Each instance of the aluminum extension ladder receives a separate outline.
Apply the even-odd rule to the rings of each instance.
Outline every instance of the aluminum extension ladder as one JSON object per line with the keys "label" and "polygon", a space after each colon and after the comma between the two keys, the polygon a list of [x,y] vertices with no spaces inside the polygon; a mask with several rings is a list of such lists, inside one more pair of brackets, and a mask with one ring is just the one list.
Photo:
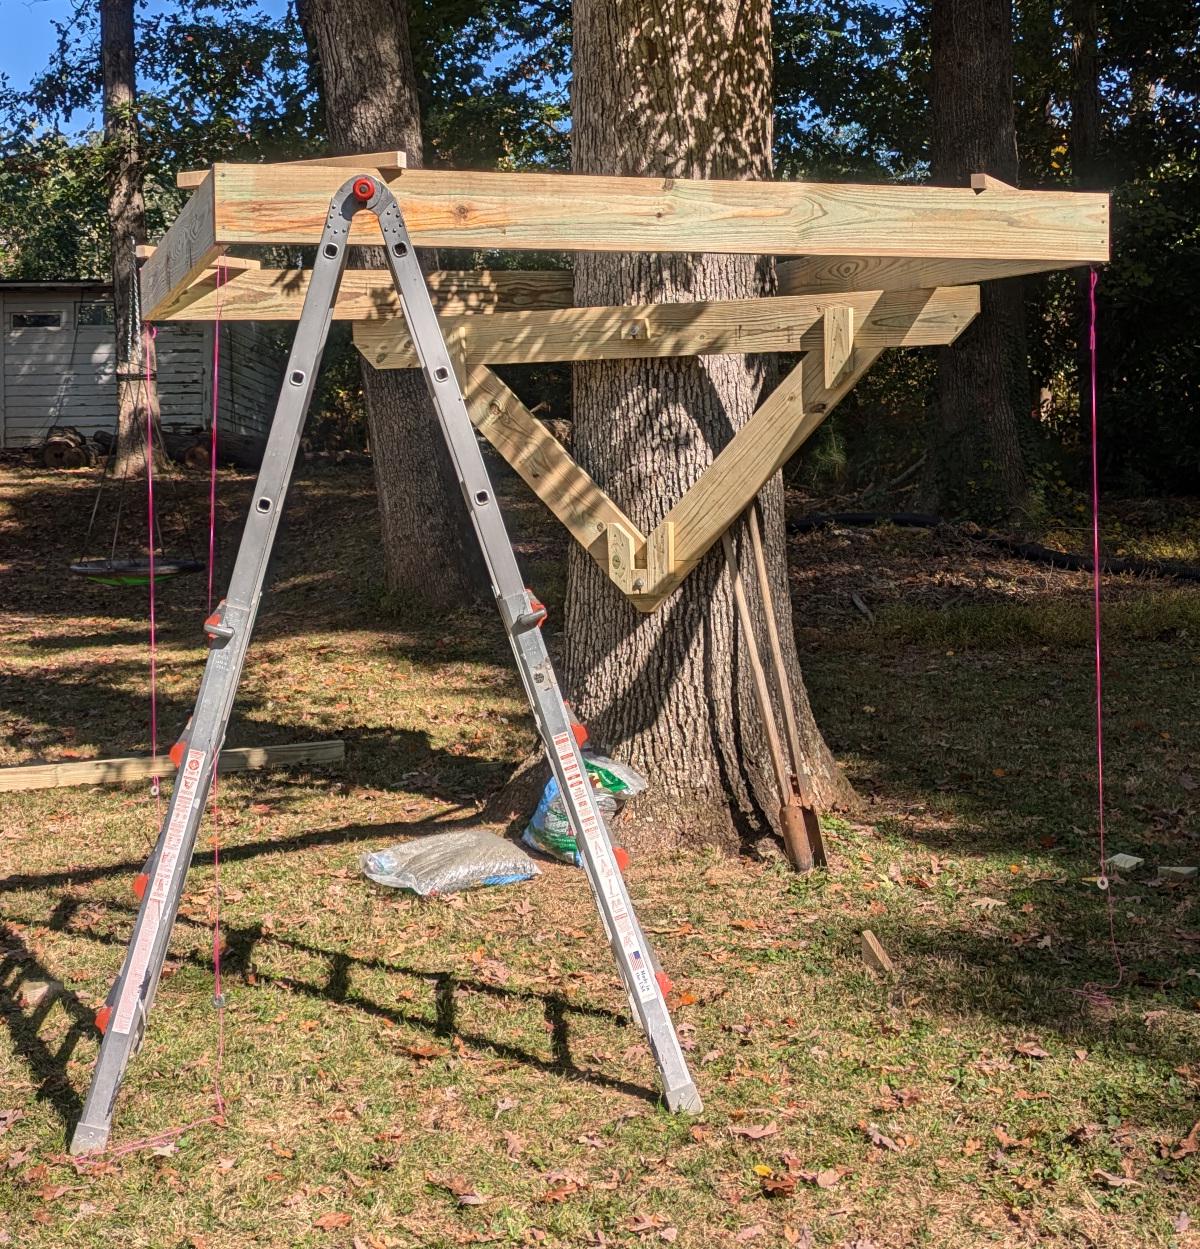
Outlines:
{"label": "aluminum extension ladder", "polygon": [[128,1064],[142,1042],[257,613],[269,559],[346,262],[351,221],[361,209],[373,213],[380,223],[390,270],[489,571],[493,590],[554,775],[564,798],[586,872],[632,1008],[644,1029],[661,1075],[666,1104],[672,1111],[699,1112],[703,1106],[674,1030],[648,943],[638,922],[593,793],[540,629],[546,611],[524,586],[452,363],[399,207],[386,184],[364,174],[348,180],[332,198],[227,596],[205,624],[210,650],[172,794],[155,849],[147,865],[140,908],[121,971],[96,1019],[103,1035],[90,1089],[70,1146],[72,1154],[103,1152],[108,1142],[115,1102]]}

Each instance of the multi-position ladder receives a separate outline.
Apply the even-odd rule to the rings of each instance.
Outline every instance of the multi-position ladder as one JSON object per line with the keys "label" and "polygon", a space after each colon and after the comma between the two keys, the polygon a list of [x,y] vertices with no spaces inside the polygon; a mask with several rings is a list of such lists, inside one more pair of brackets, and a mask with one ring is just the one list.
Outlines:
{"label": "multi-position ladder", "polygon": [[362,209],[375,214],[382,230],[389,268],[490,575],[492,587],[545,748],[575,831],[583,864],[632,1007],[645,1032],[660,1072],[666,1104],[675,1111],[699,1112],[702,1103],[680,1047],[648,945],[639,924],[598,808],[540,629],[546,611],[525,588],[429,294],[398,205],[386,184],[363,174],[347,181],[333,198],[318,250],[227,596],[205,624],[210,650],[173,790],[154,853],[148,863],[139,912],[121,971],[97,1020],[103,1037],[89,1093],[71,1143],[72,1154],[102,1152],[108,1141],[115,1101],[128,1063],[141,1044],[166,955],[193,850],[256,617],[268,563],[346,261],[351,220]]}

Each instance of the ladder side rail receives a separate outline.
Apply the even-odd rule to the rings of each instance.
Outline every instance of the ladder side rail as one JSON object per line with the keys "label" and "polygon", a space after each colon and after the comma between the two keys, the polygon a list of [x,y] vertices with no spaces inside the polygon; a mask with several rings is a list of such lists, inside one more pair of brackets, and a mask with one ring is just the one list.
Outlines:
{"label": "ladder side rail", "polygon": [[332,203],[302,311],[226,597],[209,628],[211,643],[182,759],[155,849],[147,867],[148,881],[120,973],[109,996],[110,1010],[87,1099],[70,1145],[72,1154],[98,1152],[107,1145],[115,1102],[129,1061],[139,1048],[161,976],[194,847],[226,731],[258,609],[267,568],[345,264],[350,220],[361,205],[351,194],[349,181]]}
{"label": "ladder side rail", "polygon": [[376,194],[367,205],[377,216],[385,239],[387,260],[439,420],[489,572],[492,586],[548,757],[574,829],[583,864],[630,1001],[648,1039],[663,1080],[665,1098],[671,1110],[700,1111],[701,1100],[685,1060],[653,964],[653,954],[640,927],[587,775],[545,644],[538,626],[544,614],[533,609],[497,502],[444,338],[402,214],[388,187],[376,181]]}

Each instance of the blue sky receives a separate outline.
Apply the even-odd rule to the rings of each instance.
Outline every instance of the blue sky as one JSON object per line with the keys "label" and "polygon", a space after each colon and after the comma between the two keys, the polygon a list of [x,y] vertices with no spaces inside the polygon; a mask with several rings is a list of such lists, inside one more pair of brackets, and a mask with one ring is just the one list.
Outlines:
{"label": "blue sky", "polygon": [[[0,74],[7,76],[12,87],[22,89],[44,68],[57,40],[53,22],[68,20],[75,8],[74,0],[0,0]],[[176,8],[164,0],[147,0],[138,5],[138,14]],[[287,0],[259,0],[259,7],[272,15],[281,14],[286,7]]]}
{"label": "blue sky", "polygon": [[22,89],[45,64],[55,42],[54,20],[66,20],[75,6],[68,0],[0,0],[0,31],[4,31],[0,43],[0,74],[7,75],[12,86]]}

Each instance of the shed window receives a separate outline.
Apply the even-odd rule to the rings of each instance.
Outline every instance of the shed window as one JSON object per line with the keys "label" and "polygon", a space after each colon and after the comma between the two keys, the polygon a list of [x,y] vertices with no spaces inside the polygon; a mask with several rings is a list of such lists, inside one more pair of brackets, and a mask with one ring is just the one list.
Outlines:
{"label": "shed window", "polygon": [[78,308],[77,323],[82,326],[102,326],[114,324],[114,310],[111,302],[105,301],[79,302]]}
{"label": "shed window", "polygon": [[10,326],[14,329],[37,328],[61,328],[63,324],[63,311],[50,311],[48,312],[16,312],[12,314]]}

